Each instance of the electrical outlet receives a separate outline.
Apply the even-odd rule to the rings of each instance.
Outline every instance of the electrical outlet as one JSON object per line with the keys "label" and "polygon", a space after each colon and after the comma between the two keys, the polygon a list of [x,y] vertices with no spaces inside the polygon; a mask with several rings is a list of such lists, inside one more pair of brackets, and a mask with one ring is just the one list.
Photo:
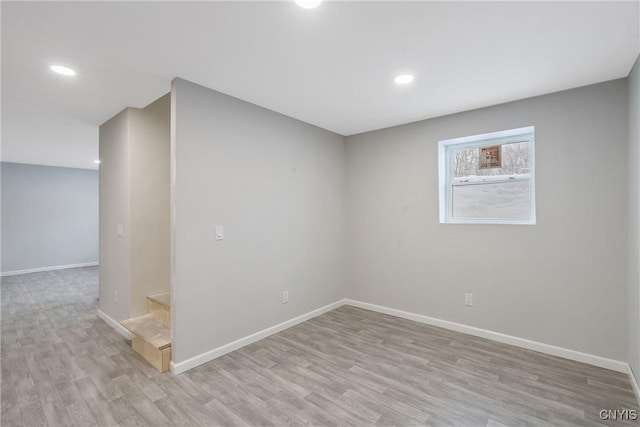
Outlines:
{"label": "electrical outlet", "polygon": [[288,303],[289,299],[289,295],[288,291],[283,291],[282,294],[282,303]]}
{"label": "electrical outlet", "polygon": [[465,293],[465,302],[464,302],[466,306],[473,306],[473,294],[469,293]]}
{"label": "electrical outlet", "polygon": [[115,291],[114,292],[114,296],[115,302],[118,302],[119,300],[119,295],[117,290]]}

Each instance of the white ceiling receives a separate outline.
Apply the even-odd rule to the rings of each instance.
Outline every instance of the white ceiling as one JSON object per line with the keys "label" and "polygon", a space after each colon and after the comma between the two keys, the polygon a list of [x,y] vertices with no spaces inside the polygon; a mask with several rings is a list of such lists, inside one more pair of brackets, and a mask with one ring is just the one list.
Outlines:
{"label": "white ceiling", "polygon": [[[169,91],[171,79],[177,76],[344,135],[348,135],[627,76],[640,50],[639,1],[611,2],[325,2],[313,11],[300,8],[292,1],[266,2],[1,2],[2,71],[2,160],[6,161],[90,168],[97,157],[98,126],[127,106],[142,107]],[[49,72],[50,64],[63,64],[78,70],[76,78],[66,78]],[[415,74],[415,82],[407,87],[396,87],[392,78],[403,71]]]}

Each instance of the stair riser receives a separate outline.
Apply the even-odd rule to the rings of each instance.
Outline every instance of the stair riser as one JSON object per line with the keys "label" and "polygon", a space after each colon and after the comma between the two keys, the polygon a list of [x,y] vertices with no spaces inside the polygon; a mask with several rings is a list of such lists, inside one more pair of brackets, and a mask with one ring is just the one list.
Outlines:
{"label": "stair riser", "polygon": [[132,333],[132,348],[160,372],[165,372],[169,370],[169,363],[171,359],[171,347],[160,350],[151,345],[143,339]]}
{"label": "stair riser", "polygon": [[148,300],[148,312],[158,319],[164,326],[169,327],[171,322],[170,319],[170,313],[169,309],[165,305],[154,302],[155,301]]}

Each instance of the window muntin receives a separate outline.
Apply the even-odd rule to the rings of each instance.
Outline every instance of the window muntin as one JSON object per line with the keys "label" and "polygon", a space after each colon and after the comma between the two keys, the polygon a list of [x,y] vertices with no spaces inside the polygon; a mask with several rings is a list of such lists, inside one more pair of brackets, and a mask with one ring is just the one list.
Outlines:
{"label": "window muntin", "polygon": [[[529,127],[448,140],[439,142],[440,208],[440,223],[487,223],[510,224],[535,224],[534,135],[534,127]],[[480,161],[482,148],[488,148],[485,152],[499,157],[501,162],[497,165],[487,157]]]}

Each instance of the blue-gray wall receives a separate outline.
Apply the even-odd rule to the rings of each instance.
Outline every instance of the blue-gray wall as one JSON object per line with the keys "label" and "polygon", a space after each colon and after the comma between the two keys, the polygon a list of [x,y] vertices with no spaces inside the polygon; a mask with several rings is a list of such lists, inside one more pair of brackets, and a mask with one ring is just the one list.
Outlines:
{"label": "blue-gray wall", "polygon": [[1,168],[1,269],[3,273],[50,267],[90,263],[98,261],[98,170],[92,170],[34,165],[2,162]]}

